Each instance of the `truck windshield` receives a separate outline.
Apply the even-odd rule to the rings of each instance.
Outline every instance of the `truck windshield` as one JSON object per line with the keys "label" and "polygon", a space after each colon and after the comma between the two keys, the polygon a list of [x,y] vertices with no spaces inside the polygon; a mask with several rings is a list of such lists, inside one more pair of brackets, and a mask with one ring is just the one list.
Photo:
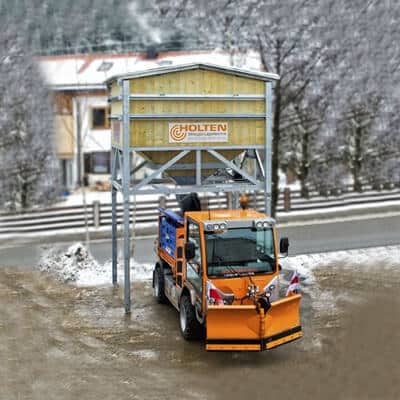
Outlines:
{"label": "truck windshield", "polygon": [[273,233],[271,229],[257,230],[250,228],[240,228],[236,229],[232,229],[222,232],[205,232],[206,246],[207,272],[207,276],[223,276],[228,277],[248,275],[273,272],[275,269],[274,244]]}

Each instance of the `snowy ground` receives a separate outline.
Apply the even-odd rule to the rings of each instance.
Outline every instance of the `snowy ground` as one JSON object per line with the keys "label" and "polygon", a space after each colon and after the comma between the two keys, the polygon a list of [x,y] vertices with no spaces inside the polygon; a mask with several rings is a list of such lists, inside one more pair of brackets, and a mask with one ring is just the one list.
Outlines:
{"label": "snowy ground", "polygon": [[96,263],[80,244],[67,249],[44,253],[40,267],[52,273],[48,274],[33,268],[0,268],[0,393],[0,399],[41,399],[50,396],[61,400],[126,398],[139,399],[223,399],[264,398],[266,391],[271,398],[307,400],[311,399],[360,400],[370,399],[398,400],[400,396],[398,373],[400,321],[398,317],[400,277],[400,246],[385,247],[282,258],[282,286],[286,285],[293,269],[297,269],[301,279],[301,320],[305,335],[301,340],[265,353],[205,352],[203,342],[185,342],[180,335],[178,313],[170,306],[157,304],[152,295],[150,266],[133,264],[132,297],[132,315],[126,316],[123,310],[123,286],[111,286],[111,269],[109,265]]}
{"label": "snowy ground", "polygon": [[[280,260],[283,270],[280,280],[281,295],[284,295],[293,271],[296,270],[300,279],[300,292],[309,297],[313,311],[313,320],[318,321],[327,321],[323,323],[332,326],[337,326],[338,302],[343,301],[355,303],[359,301],[357,295],[350,295],[348,291],[337,291],[337,286],[343,277],[351,273],[351,282],[345,283],[342,287],[362,285],[363,277],[368,276],[377,278],[377,285],[390,284],[390,282],[382,281],[382,276],[394,270],[400,273],[400,246],[388,246],[382,247],[296,256]],[[69,248],[66,252],[54,248],[43,253],[39,266],[42,271],[46,271],[63,281],[82,287],[101,286],[109,286],[111,282],[111,262],[100,264],[90,255],[82,244],[78,243]],[[152,280],[153,264],[140,264],[131,259],[131,278],[133,282]],[[307,345],[314,350],[322,349],[323,335],[320,329],[316,329],[309,333],[311,339]],[[122,265],[120,261],[118,275],[119,284],[123,284],[123,276]],[[326,284],[321,286],[320,281]]]}

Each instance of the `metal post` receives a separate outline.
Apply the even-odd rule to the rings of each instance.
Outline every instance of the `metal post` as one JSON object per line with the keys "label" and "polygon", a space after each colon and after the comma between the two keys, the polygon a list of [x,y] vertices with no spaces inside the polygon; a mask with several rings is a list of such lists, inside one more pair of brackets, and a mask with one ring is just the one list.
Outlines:
{"label": "metal post", "polygon": [[160,196],[159,199],[159,207],[162,208],[166,208],[167,206],[167,200],[165,196]]}
{"label": "metal post", "polygon": [[76,114],[76,132],[77,136],[76,140],[77,150],[77,170],[78,186],[81,187],[82,185],[82,179],[83,175],[82,170],[83,170],[82,165],[82,142],[81,121],[81,103],[79,99],[75,98]]}
{"label": "metal post", "polygon": [[239,207],[239,201],[240,193],[236,192],[233,192],[232,195],[232,209],[238,209]]}
{"label": "metal post", "polygon": [[196,185],[201,185],[201,150],[196,150]]}
{"label": "metal post", "polygon": [[284,210],[285,212],[289,212],[291,207],[291,191],[289,187],[286,187],[284,190]]}
{"label": "metal post", "polygon": [[265,157],[264,161],[265,179],[265,191],[264,195],[265,205],[265,213],[271,216],[272,184],[272,122],[273,124],[272,115],[272,82],[265,82],[265,104],[266,108],[265,119]]}
{"label": "metal post", "polygon": [[[117,195],[117,191],[112,184],[112,194],[111,192],[112,198],[112,283],[115,285],[117,282],[117,214],[116,205]],[[112,156],[112,174],[113,174],[112,178],[114,181],[114,171],[115,167],[114,154]]]}
{"label": "metal post", "polygon": [[129,80],[123,80],[122,85],[122,103],[123,113],[122,117],[123,131],[123,164],[122,169],[123,213],[124,236],[123,240],[124,256],[124,297],[125,313],[129,314],[131,311],[130,272],[130,217],[129,206],[130,184],[130,120],[129,116],[130,110],[130,104],[129,100],[130,90],[130,84]]}
{"label": "metal post", "polygon": [[93,223],[95,228],[98,229],[100,226],[100,201],[96,200],[94,201],[93,202]]}
{"label": "metal post", "polygon": [[227,205],[227,209],[233,209],[233,199],[232,192],[226,192],[226,199]]}

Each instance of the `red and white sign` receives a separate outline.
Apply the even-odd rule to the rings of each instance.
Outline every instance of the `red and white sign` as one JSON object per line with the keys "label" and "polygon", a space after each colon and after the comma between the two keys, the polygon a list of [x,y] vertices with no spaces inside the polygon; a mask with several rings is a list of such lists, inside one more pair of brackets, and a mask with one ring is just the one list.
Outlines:
{"label": "red and white sign", "polygon": [[176,122],[174,123],[169,123],[169,143],[179,143],[202,142],[228,142],[228,122]]}
{"label": "red and white sign", "polygon": [[294,272],[291,278],[288,289],[287,288],[286,296],[291,295],[289,294],[294,294],[298,293],[299,289],[299,278],[296,270]]}

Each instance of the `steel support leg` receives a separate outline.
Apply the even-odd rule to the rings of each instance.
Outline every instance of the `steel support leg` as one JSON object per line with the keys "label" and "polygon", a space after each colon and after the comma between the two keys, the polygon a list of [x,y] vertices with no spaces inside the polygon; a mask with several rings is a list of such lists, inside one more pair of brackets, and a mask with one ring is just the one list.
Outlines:
{"label": "steel support leg", "polygon": [[115,188],[112,188],[112,283],[115,284],[117,283],[117,259],[118,255],[117,242],[117,217],[116,202],[117,192]]}
{"label": "steel support leg", "polygon": [[266,106],[265,125],[265,161],[264,159],[265,164],[264,168],[265,172],[265,191],[264,195],[265,201],[265,213],[270,216],[271,216],[272,207],[271,203],[272,199],[272,142],[272,125],[273,121],[272,116],[272,82],[266,82],[265,85]]}
{"label": "steel support leg", "polygon": [[124,256],[124,299],[125,311],[128,315],[131,311],[131,303],[130,280],[130,224],[129,220],[130,216],[129,209],[129,196],[124,194],[123,207],[124,229],[124,236],[123,240]]}
{"label": "steel support leg", "polygon": [[130,161],[130,120],[129,116],[130,110],[129,98],[130,92],[130,87],[129,80],[124,80],[122,83],[122,99],[123,115],[122,119],[123,127],[123,158],[122,174],[123,196],[123,216],[124,232],[123,236],[124,262],[124,302],[126,314],[130,314],[131,310],[130,266],[130,217],[129,206],[130,184],[130,172],[131,168]]}

